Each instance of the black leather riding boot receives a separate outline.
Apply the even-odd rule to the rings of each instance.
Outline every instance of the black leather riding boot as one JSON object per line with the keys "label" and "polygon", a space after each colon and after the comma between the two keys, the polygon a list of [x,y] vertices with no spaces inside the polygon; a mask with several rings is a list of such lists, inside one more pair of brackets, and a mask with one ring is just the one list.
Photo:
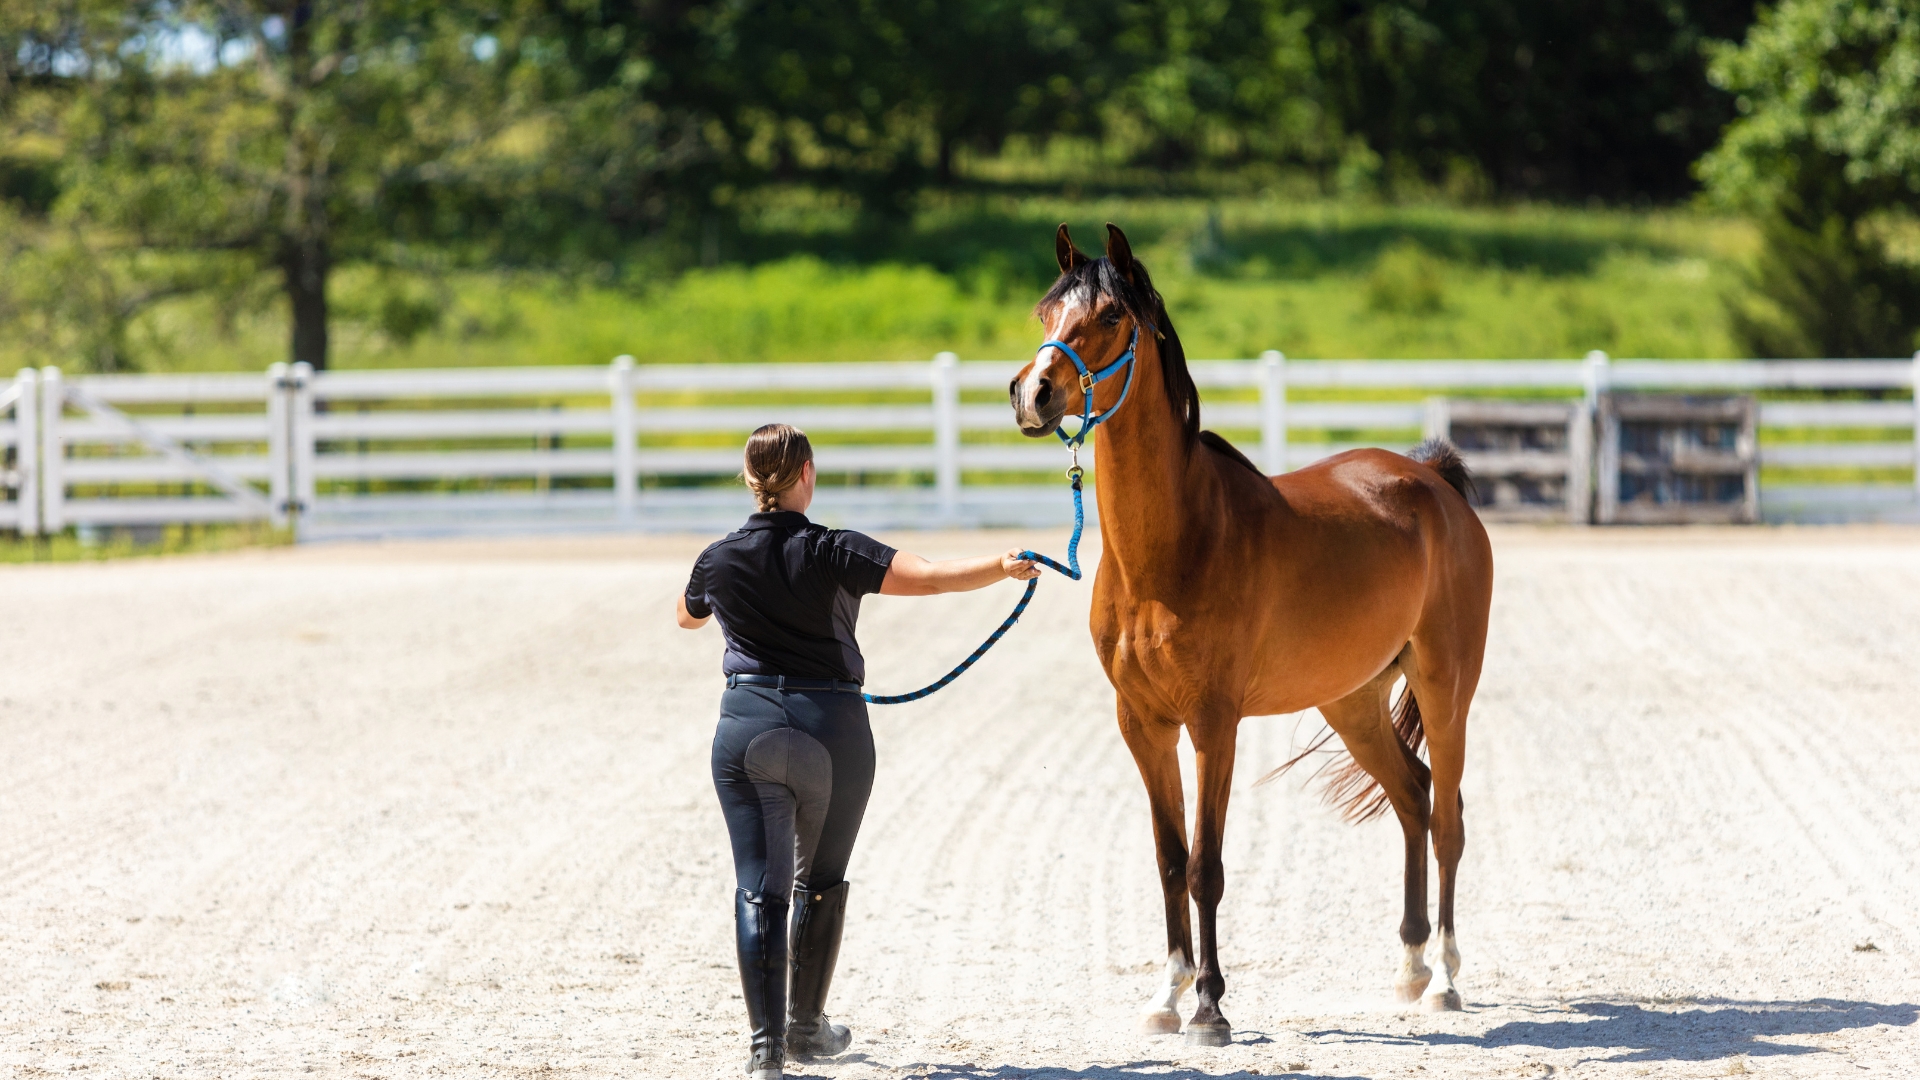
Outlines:
{"label": "black leather riding boot", "polygon": [[737,948],[743,991],[751,1029],[751,1055],[746,1069],[753,1080],[780,1080],[785,1060],[787,937],[787,905],[771,897],[736,889],[736,922]]}
{"label": "black leather riding boot", "polygon": [[791,1012],[787,1029],[788,1049],[797,1057],[832,1056],[844,1051],[852,1039],[847,1027],[831,1024],[823,1011],[842,939],[848,884],[843,882],[825,889],[795,891],[793,912]]}

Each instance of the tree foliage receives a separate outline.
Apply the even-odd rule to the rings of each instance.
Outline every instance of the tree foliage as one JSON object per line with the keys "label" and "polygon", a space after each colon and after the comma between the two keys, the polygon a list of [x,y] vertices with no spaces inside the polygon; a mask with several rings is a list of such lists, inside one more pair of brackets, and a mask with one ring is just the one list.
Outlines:
{"label": "tree foliage", "polygon": [[1328,88],[1327,101],[1346,129],[1394,168],[1435,179],[1476,169],[1493,189],[1511,194],[1665,200],[1689,193],[1688,167],[1714,140],[1731,113],[1727,97],[1706,83],[1702,45],[1707,39],[1739,36],[1753,18],[1753,0],[1601,0],[1572,4],[1478,0],[1348,3],[1341,0],[1312,0],[1315,48]]}
{"label": "tree foliage", "polygon": [[[617,70],[590,86],[588,66],[569,56],[535,9],[404,0],[300,4],[264,0],[156,0],[63,36],[51,49],[71,73],[62,101],[59,192],[51,220],[88,240],[99,278],[134,281],[121,294],[152,299],[188,290],[217,289],[228,304],[260,299],[262,278],[272,278],[290,314],[290,357],[325,367],[329,336],[328,279],[342,262],[421,267],[452,259],[609,248],[607,231],[665,217],[645,180],[676,162],[692,144],[637,92],[640,79]],[[377,304],[390,330],[419,324],[401,303]],[[122,304],[98,313],[103,322],[124,321],[139,306]],[[98,356],[97,366],[116,366],[121,359]]]}
{"label": "tree foliage", "polygon": [[1751,284],[1761,303],[1735,302],[1735,331],[1756,355],[1893,356],[1913,350],[1920,327],[1920,271],[1889,256],[1885,236],[1888,224],[1912,219],[1920,192],[1920,0],[1784,0],[1764,13],[1741,45],[1717,48],[1710,71],[1715,82],[1735,95],[1740,116],[1698,168],[1714,199],[1762,220],[1764,247]]}
{"label": "tree foliage", "polygon": [[[984,183],[967,165],[1020,146],[1073,150],[1074,184],[1099,184],[1115,173],[1189,183],[1290,171],[1333,190],[1391,194],[1440,187],[1460,197],[1672,199],[1690,192],[1689,166],[1732,115],[1732,94],[1707,83],[1701,42],[1743,33],[1753,0],[1600,0],[1584,5],[1468,0],[844,0],[0,0],[0,196],[14,208],[7,237],[22,253],[0,277],[0,315],[102,368],[127,364],[134,322],[159,298],[207,292],[225,314],[273,306],[288,312],[291,357],[324,365],[331,325],[345,315],[401,341],[435,319],[433,292],[402,289],[343,309],[326,284],[339,266],[432,272],[464,263],[609,267],[649,257],[680,263],[757,189],[795,184],[845,194],[877,230],[900,222],[929,188]],[[1885,172],[1913,136],[1897,115],[1875,134],[1849,120],[1846,157]],[[1849,109],[1875,117],[1900,76],[1892,72]]]}

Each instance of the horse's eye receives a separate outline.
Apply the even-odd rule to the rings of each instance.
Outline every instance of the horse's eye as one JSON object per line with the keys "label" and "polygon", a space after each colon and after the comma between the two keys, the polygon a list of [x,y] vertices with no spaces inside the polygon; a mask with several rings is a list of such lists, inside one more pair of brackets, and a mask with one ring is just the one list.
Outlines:
{"label": "horse's eye", "polygon": [[1117,326],[1120,322],[1122,318],[1122,311],[1116,307],[1107,309],[1101,316],[1101,321],[1108,326]]}

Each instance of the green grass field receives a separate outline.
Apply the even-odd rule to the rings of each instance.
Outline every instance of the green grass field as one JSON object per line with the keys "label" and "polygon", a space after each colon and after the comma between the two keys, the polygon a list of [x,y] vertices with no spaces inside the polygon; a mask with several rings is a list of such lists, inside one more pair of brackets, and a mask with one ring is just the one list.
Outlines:
{"label": "green grass field", "polygon": [[[713,265],[668,278],[615,281],[526,272],[468,272],[435,279],[402,279],[349,269],[335,277],[334,364],[341,368],[600,363],[629,352],[643,363],[923,359],[948,348],[967,358],[1011,358],[1031,352],[1039,330],[1028,309],[1053,277],[1052,229],[1066,219],[1085,249],[1098,253],[1104,220],[1121,223],[1168,299],[1172,316],[1194,358],[1248,357],[1273,348],[1298,358],[1573,357],[1597,348],[1621,357],[1686,358],[1733,356],[1722,303],[1755,241],[1745,224],[1686,212],[1345,204],[1268,198],[1067,200],[1008,196],[956,196],[932,203],[907,226],[881,234],[861,229],[851,210],[803,193],[765,198],[738,228],[715,236]],[[186,299],[156,308],[135,336],[145,370],[258,370],[285,356],[285,316],[272,311],[222,321],[206,299]],[[396,293],[439,305],[439,321],[404,345],[379,332],[371,314]]]}

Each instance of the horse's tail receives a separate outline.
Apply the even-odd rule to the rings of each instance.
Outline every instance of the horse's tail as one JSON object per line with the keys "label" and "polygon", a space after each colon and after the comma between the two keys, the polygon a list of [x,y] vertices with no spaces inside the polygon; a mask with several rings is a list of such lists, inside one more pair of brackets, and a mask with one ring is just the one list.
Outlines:
{"label": "horse's tail", "polygon": [[1472,501],[1475,485],[1469,470],[1457,449],[1449,440],[1441,437],[1433,437],[1425,440],[1408,453],[1409,457],[1432,468],[1452,487],[1463,496]]}
{"label": "horse's tail", "polygon": [[[1310,779],[1320,781],[1323,801],[1339,810],[1343,820],[1356,824],[1378,817],[1390,809],[1390,803],[1380,783],[1347,753],[1340,753],[1319,766]],[[1430,783],[1430,769],[1418,756],[1425,744],[1424,726],[1417,700],[1408,684],[1391,710],[1392,726],[1424,788]],[[1335,733],[1329,728],[1307,748],[1261,778],[1256,784],[1264,784],[1281,776],[1310,755],[1321,752]]]}

